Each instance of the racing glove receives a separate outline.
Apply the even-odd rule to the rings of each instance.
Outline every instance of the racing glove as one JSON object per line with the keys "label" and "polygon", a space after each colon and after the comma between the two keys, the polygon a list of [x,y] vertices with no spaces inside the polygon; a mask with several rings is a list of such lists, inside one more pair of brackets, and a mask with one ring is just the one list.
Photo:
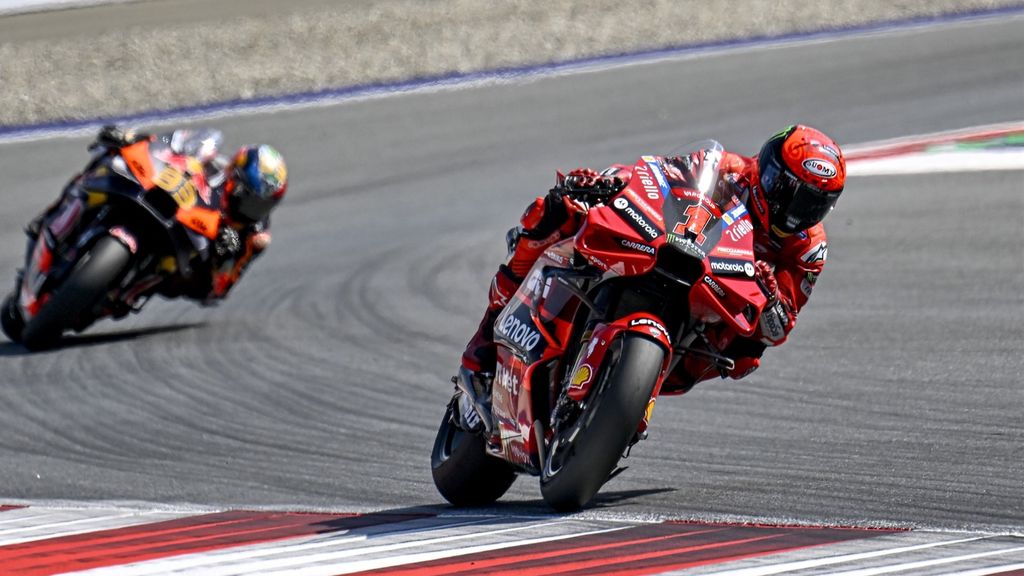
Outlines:
{"label": "racing glove", "polygon": [[586,168],[578,168],[569,172],[565,180],[565,187],[572,189],[579,189],[594,188],[602,178],[599,173],[592,169]]}
{"label": "racing glove", "polygon": [[781,344],[785,341],[795,320],[792,306],[788,301],[779,291],[778,282],[775,276],[771,265],[761,259],[755,263],[755,278],[768,300],[762,312],[759,323],[763,343],[774,346]]}
{"label": "racing glove", "polygon": [[104,125],[97,134],[96,139],[89,147],[89,151],[98,148],[120,148],[129,145],[149,136],[138,133],[133,129],[122,130],[115,125]]}
{"label": "racing glove", "polygon": [[219,261],[223,261],[237,256],[241,251],[241,241],[238,232],[229,226],[225,225],[219,229],[217,237],[213,244],[213,251]]}
{"label": "racing glove", "polygon": [[592,169],[586,168],[578,168],[573,170],[566,176],[564,184],[565,188],[571,191],[581,191],[590,190],[602,194],[607,194],[619,190],[624,184],[621,178],[601,174]]}

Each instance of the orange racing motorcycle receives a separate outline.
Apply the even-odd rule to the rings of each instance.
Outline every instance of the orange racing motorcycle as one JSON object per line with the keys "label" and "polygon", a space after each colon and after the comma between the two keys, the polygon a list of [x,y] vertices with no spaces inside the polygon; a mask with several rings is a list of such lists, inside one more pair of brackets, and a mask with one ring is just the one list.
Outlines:
{"label": "orange racing motorcycle", "polygon": [[160,291],[174,296],[172,285],[183,285],[191,279],[197,259],[208,258],[211,243],[216,237],[221,218],[219,194],[207,184],[203,163],[213,160],[223,135],[217,130],[181,131],[115,149],[93,146],[97,152],[85,169],[68,184],[57,203],[46,212],[29,242],[24,269],[20,271],[15,290],[6,297],[0,311],[3,331],[10,339],[34,350],[54,345],[66,330],[81,331],[103,317],[119,318],[140,310],[150,296]]}
{"label": "orange racing motorcycle", "polygon": [[[486,505],[502,497],[520,472],[539,476],[543,499],[556,510],[577,510],[591,500],[605,482],[623,470],[616,465],[645,435],[665,377],[685,355],[700,355],[722,370],[732,370],[734,362],[714,348],[706,334],[724,324],[740,336],[751,336],[768,298],[755,278],[752,224],[743,202],[719,182],[723,146],[712,139],[687,146],[681,155],[692,160],[687,171],[666,171],[661,157],[643,156],[636,162],[628,186],[592,203],[577,234],[546,249],[494,323],[497,363],[492,389],[483,390],[463,376],[452,378],[457,389],[441,422],[432,451],[432,476],[441,496],[458,506]],[[482,422],[482,430],[471,432],[460,427],[460,396],[467,395]],[[560,174],[555,191],[574,195]]]}

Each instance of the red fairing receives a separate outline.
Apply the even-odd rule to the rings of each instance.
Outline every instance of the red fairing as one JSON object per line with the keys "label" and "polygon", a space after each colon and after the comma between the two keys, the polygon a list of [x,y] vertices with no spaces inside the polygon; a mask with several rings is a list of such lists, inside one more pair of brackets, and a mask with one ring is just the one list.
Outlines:
{"label": "red fairing", "polygon": [[568,394],[573,400],[583,401],[588,395],[596,373],[601,367],[611,343],[624,332],[631,332],[640,334],[647,338],[657,341],[666,351],[665,359],[660,377],[653,396],[657,396],[660,386],[666,375],[671,361],[672,347],[668,333],[662,321],[653,315],[644,313],[637,313],[626,316],[608,324],[602,323],[597,325],[591,335],[588,346],[577,362],[572,371],[569,383]]}

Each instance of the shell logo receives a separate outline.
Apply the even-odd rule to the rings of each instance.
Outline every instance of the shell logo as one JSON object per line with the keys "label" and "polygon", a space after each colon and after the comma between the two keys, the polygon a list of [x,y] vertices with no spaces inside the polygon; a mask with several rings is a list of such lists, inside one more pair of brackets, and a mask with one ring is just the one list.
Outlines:
{"label": "shell logo", "polygon": [[574,373],[570,381],[570,386],[576,388],[581,388],[591,380],[592,374],[592,370],[590,366],[586,364],[584,364]]}
{"label": "shell logo", "polygon": [[656,398],[652,397],[649,401],[645,410],[643,421],[649,424],[651,420],[653,414],[653,410],[656,402]]}

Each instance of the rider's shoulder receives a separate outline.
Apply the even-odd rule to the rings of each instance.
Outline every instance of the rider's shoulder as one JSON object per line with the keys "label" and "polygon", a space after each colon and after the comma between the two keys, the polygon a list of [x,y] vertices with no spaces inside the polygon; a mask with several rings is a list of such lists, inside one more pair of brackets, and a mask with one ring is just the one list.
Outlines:
{"label": "rider's shoulder", "polygon": [[822,268],[827,257],[827,236],[823,224],[819,223],[803,231],[783,238],[781,242],[782,246],[781,252],[794,260],[798,260],[801,266],[811,269],[818,269]]}

